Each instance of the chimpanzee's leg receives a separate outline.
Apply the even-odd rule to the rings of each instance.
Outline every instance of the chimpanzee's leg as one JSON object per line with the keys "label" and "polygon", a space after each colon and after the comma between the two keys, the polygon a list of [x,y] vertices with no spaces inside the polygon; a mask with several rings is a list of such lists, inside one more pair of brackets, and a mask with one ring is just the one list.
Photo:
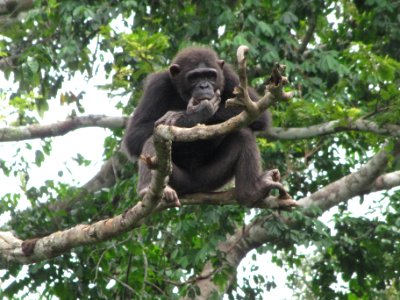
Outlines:
{"label": "chimpanzee's leg", "polygon": [[170,184],[177,190],[179,194],[186,194],[198,192],[206,192],[215,190],[222,186],[235,176],[236,178],[236,189],[240,200],[246,201],[242,195],[248,191],[254,191],[261,173],[260,156],[254,136],[250,129],[242,129],[226,136],[215,151],[213,158],[204,165],[190,171],[190,174],[183,173],[178,169],[174,169],[170,178]]}
{"label": "chimpanzee's leg", "polygon": [[171,185],[180,193],[206,192],[214,190],[222,186],[226,183],[233,177],[235,177],[235,188],[237,200],[244,205],[251,206],[257,201],[267,196],[272,188],[279,188],[280,184],[272,182],[278,180],[279,174],[278,170],[269,171],[262,175],[261,168],[261,159],[254,135],[250,129],[242,129],[228,135],[219,146],[212,160],[204,166],[200,167],[192,172],[189,177],[187,174],[183,175],[189,178],[184,185],[179,184],[183,178],[173,171],[170,181]]}
{"label": "chimpanzee's leg", "polygon": [[[151,180],[151,170],[142,159],[138,160],[139,171],[138,188],[137,186],[138,194],[142,197],[147,193]],[[169,185],[167,185],[164,190],[164,197],[167,201],[172,202],[177,206],[180,205],[178,196],[175,190]],[[150,137],[145,143],[142,150],[142,155],[152,157],[154,157],[156,154],[154,146],[153,137]],[[187,178],[187,176],[184,176],[179,168],[173,165],[173,171],[179,174],[179,177],[183,178]]]}

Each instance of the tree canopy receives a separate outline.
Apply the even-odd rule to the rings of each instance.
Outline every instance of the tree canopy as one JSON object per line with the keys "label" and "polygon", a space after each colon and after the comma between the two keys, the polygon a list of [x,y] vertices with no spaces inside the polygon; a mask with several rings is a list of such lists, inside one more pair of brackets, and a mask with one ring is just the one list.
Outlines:
{"label": "tree canopy", "polygon": [[[188,1],[114,1],[0,0],[0,181],[0,217],[8,219],[0,224],[0,295],[7,299],[23,298],[33,294],[46,298],[75,299],[178,299],[182,298],[215,299],[260,299],[277,286],[273,274],[263,275],[257,271],[266,265],[256,254],[269,254],[270,262],[282,267],[292,296],[298,299],[358,299],[395,298],[400,296],[400,188],[400,1],[353,0],[328,1]],[[241,45],[248,46],[247,81],[263,95],[275,63],[285,65],[289,84],[283,87],[283,94],[276,95],[270,108],[273,118],[273,129],[256,134],[265,169],[279,168],[286,188],[298,205],[289,211],[277,210],[273,204],[249,209],[238,205],[229,187],[223,193],[186,195],[180,208],[170,207],[155,194],[140,201],[136,191],[137,165],[129,162],[121,150],[121,141],[126,123],[142,93],[143,81],[149,73],[165,69],[179,49],[192,45],[210,46],[225,60],[237,66],[236,49]],[[59,142],[68,149],[81,146],[89,136],[83,132],[86,127],[93,128],[92,134],[104,138],[100,162],[89,152],[80,152],[72,159],[78,167],[67,165],[55,175],[49,174],[46,164],[57,153],[53,146]],[[161,183],[168,172],[168,150],[157,153],[166,165],[154,172]],[[91,87],[108,98],[94,98],[84,82],[100,77],[105,79]],[[63,111],[63,118],[49,123],[43,122],[57,111]],[[71,179],[88,170],[94,173],[86,175],[84,184]],[[243,274],[240,264],[246,256],[249,262]],[[92,114],[89,105],[103,110],[100,114]],[[116,114],[108,115],[110,102]],[[37,185],[36,175],[45,179]]]}

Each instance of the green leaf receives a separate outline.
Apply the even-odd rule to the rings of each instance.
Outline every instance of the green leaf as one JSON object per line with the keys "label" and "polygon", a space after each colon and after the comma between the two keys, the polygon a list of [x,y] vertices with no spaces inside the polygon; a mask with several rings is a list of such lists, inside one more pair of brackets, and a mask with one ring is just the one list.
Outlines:
{"label": "green leaf", "polygon": [[262,21],[259,21],[257,24],[259,30],[267,36],[272,37],[274,34],[273,27],[270,25]]}
{"label": "green leaf", "polygon": [[40,167],[43,162],[45,158],[45,157],[42,151],[38,150],[36,150],[35,153],[35,164]]}
{"label": "green leaf", "polygon": [[32,72],[32,73],[36,74],[38,72],[39,68],[39,64],[37,60],[31,57],[28,57],[27,62],[28,67],[29,67]]}

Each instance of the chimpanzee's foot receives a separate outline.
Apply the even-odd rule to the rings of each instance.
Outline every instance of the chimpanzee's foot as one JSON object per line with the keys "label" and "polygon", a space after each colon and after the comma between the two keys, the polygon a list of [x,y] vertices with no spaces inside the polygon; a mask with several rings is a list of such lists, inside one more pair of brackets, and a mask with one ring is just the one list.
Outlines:
{"label": "chimpanzee's foot", "polygon": [[280,173],[278,169],[271,169],[273,170],[266,171],[262,176],[263,178],[267,178],[273,181],[278,182],[279,182],[281,178]]}
{"label": "chimpanzee's foot", "polygon": [[[163,200],[164,200],[169,203],[172,203],[174,206],[179,207],[181,206],[178,195],[177,194],[175,190],[168,185],[164,188],[163,195]],[[148,187],[141,189],[138,196],[143,197],[148,191]]]}
{"label": "chimpanzee's foot", "polygon": [[278,208],[284,210],[291,210],[293,208],[298,206],[297,201],[294,200],[290,198],[288,199],[284,199],[278,198]]}
{"label": "chimpanzee's foot", "polygon": [[168,185],[164,188],[163,195],[164,193],[163,198],[168,202],[174,204],[174,206],[179,207],[181,206],[178,195],[177,194],[175,190]]}
{"label": "chimpanzee's foot", "polygon": [[287,210],[289,211],[294,208],[298,206],[297,201],[294,200],[290,198],[284,199],[274,196],[268,196],[268,197],[260,199],[253,204],[254,207],[271,208],[277,209],[280,210]]}
{"label": "chimpanzee's foot", "polygon": [[279,199],[283,200],[290,199],[291,199],[291,197],[286,190],[283,185],[279,182],[281,178],[279,170],[275,169],[273,169],[264,173],[261,177],[261,179],[264,183],[264,188],[267,192],[267,196],[271,190],[275,189],[279,190]]}
{"label": "chimpanzee's foot", "polygon": [[273,189],[278,189],[279,191],[279,197],[277,198],[278,206],[279,209],[288,210],[292,209],[294,207],[298,206],[297,201],[293,200],[284,187],[279,181],[281,179],[279,170],[275,169],[265,172],[265,173],[262,177],[262,179],[266,185],[265,187],[268,191],[268,192]]}

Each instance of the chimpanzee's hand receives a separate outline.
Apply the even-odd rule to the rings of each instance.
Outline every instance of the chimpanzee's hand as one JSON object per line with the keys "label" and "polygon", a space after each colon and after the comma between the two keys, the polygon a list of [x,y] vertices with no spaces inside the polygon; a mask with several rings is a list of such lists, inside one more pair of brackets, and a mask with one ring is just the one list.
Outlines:
{"label": "chimpanzee's hand", "polygon": [[192,98],[189,102],[186,111],[169,111],[163,116],[155,122],[155,127],[161,124],[170,126],[172,125],[182,127],[190,127],[194,126],[199,123],[204,123],[215,114],[219,107],[221,100],[220,96],[220,92],[221,91],[217,90],[213,98],[209,100],[205,100],[199,101]]}
{"label": "chimpanzee's hand", "polygon": [[155,122],[155,126],[157,126],[161,124],[168,125],[168,126],[175,125],[180,126],[179,122],[177,122],[185,116],[185,112],[183,111],[168,111],[166,114]]}
{"label": "chimpanzee's hand", "polygon": [[221,101],[220,95],[220,91],[218,89],[215,93],[213,98],[209,100],[202,100],[200,101],[194,98],[191,98],[188,104],[186,111],[188,118],[193,121],[194,125],[198,123],[201,123],[206,121],[214,115],[218,109]]}

